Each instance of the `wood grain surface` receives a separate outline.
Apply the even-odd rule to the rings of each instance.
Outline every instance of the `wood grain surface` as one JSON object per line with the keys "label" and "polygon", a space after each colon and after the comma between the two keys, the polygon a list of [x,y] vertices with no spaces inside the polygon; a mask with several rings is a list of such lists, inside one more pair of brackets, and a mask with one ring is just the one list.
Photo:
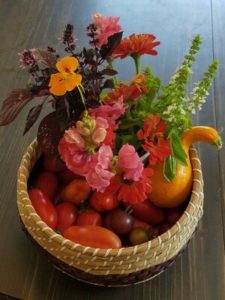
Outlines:
{"label": "wood grain surface", "polygon": [[[52,299],[57,300],[61,299],[92,300],[98,299],[121,300],[127,299],[178,300],[225,300],[224,252],[225,180],[225,146],[219,153],[213,146],[197,144],[201,156],[205,185],[205,194],[204,215],[197,232],[186,250],[166,272],[149,282],[124,288],[102,288],[86,285],[70,278],[54,269],[30,242],[21,230],[16,205],[16,172],[23,153],[36,134],[36,126],[26,136],[22,137],[26,115],[29,110],[28,106],[10,126],[0,128],[0,299],[9,299],[10,296],[18,299],[41,300]],[[193,36],[198,33],[202,36],[203,46],[197,57],[199,61],[194,64],[193,82],[199,80],[206,67],[213,58],[220,60],[221,66],[206,103],[194,120],[199,124],[217,127],[225,141],[225,27],[225,0],[142,0],[138,1],[126,0],[81,0],[0,0],[0,102],[12,88],[25,86],[28,80],[26,73],[19,68],[17,53],[26,48],[52,46],[58,45],[58,38],[66,23],[73,23],[81,46],[88,42],[85,35],[85,27],[90,21],[91,14],[98,12],[108,15],[121,16],[121,23],[124,29],[124,36],[134,32],[155,34],[161,42],[158,57],[144,57],[144,64],[150,63],[154,72],[166,83],[182,60]],[[121,79],[128,79],[135,72],[132,63],[128,59],[118,63]]]}

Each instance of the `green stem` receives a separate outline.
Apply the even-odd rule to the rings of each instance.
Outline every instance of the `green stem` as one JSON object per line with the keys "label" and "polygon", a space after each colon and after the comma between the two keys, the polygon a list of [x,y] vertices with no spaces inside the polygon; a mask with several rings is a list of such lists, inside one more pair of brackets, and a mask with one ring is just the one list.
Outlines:
{"label": "green stem", "polygon": [[[107,57],[107,59],[108,65],[110,69],[114,69],[113,68],[112,58],[111,57]],[[119,81],[118,81],[116,76],[114,75],[112,78],[113,82],[115,87],[119,85]]]}
{"label": "green stem", "polygon": [[79,86],[77,86],[79,92],[84,106],[86,110],[87,110],[84,97],[83,92],[83,86],[81,85]]}
{"label": "green stem", "polygon": [[141,71],[141,57],[140,55],[135,53],[136,54],[134,54],[130,56],[134,59],[136,71],[136,74],[139,74]]}

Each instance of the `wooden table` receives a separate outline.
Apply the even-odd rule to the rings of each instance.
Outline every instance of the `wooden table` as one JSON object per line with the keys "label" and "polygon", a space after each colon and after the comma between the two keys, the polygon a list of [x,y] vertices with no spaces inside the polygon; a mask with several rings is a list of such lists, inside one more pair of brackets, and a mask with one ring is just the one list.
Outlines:
{"label": "wooden table", "polygon": [[[0,129],[0,160],[1,164],[0,183],[0,294],[0,299],[7,299],[11,296],[20,299],[40,300],[49,299],[112,299],[197,300],[225,300],[224,257],[224,242],[225,158],[225,146],[219,153],[214,147],[202,144],[198,145],[202,162],[205,184],[205,194],[204,215],[197,232],[186,250],[166,272],[149,282],[124,288],[100,288],[80,283],[55,270],[23,234],[20,227],[16,203],[16,171],[23,153],[36,134],[36,126],[26,136],[22,137],[25,119],[29,108],[28,106],[12,125]],[[193,81],[197,81],[213,58],[220,60],[221,66],[206,103],[200,114],[195,119],[199,124],[217,127],[225,141],[225,103],[225,0],[169,0],[143,0],[137,1],[105,0],[66,0],[62,1],[56,0],[0,0],[0,18],[1,22],[0,33],[0,99],[2,100],[12,88],[25,86],[27,79],[26,73],[18,68],[17,53],[25,48],[40,47],[59,44],[57,40],[66,23],[73,23],[81,46],[86,42],[85,26],[90,23],[90,14],[97,12],[107,15],[121,16],[121,23],[124,29],[124,36],[134,32],[139,33],[146,32],[155,34],[161,42],[157,58],[146,57],[143,62],[150,63],[155,73],[166,83],[182,60],[192,38],[195,34],[200,33],[204,42],[198,57],[198,61],[194,66]],[[121,79],[130,78],[134,71],[128,60],[119,64]]]}

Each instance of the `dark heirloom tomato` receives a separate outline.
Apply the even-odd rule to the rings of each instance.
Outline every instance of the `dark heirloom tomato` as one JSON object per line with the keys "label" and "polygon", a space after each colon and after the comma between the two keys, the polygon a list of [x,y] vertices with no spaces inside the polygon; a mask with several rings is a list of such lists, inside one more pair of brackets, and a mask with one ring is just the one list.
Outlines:
{"label": "dark heirloom tomato", "polygon": [[48,198],[41,190],[34,188],[29,191],[29,196],[33,206],[37,213],[40,217],[47,225],[53,229],[55,229],[57,224],[57,216],[56,209]]}
{"label": "dark heirloom tomato", "polygon": [[50,200],[54,200],[53,199],[57,191],[58,185],[58,180],[55,174],[54,174],[51,172],[45,171],[39,174],[39,175],[33,183],[33,187],[36,188],[40,189]]}
{"label": "dark heirloom tomato", "polygon": [[174,224],[178,221],[181,216],[183,212],[184,211],[180,208],[182,207],[177,207],[175,208],[171,208],[166,210],[166,220],[168,223],[173,225]]}
{"label": "dark heirloom tomato", "polygon": [[84,226],[72,226],[65,230],[63,234],[65,238],[69,239],[84,246],[89,246],[89,247],[106,249],[111,248],[116,249],[121,248],[122,244],[120,239],[116,234],[109,230],[105,228],[99,226],[95,226],[88,225]]}
{"label": "dark heirloom tomato", "polygon": [[97,212],[93,210],[86,210],[88,211],[81,212],[78,216],[77,218],[76,225],[92,225],[101,226],[102,224],[102,222],[101,215]]}
{"label": "dark heirloom tomato", "polygon": [[62,191],[61,194],[61,196],[64,201],[68,201],[78,205],[79,204],[85,202],[88,198],[91,191],[91,189],[86,180],[82,179],[75,179],[72,181],[67,185],[65,187]]}
{"label": "dark heirloom tomato", "polygon": [[153,225],[159,224],[163,222],[165,218],[165,213],[163,209],[157,207],[148,200],[143,201],[145,202],[139,202],[133,205],[132,206],[133,210],[132,214],[136,217],[143,221]]}
{"label": "dark heirloom tomato", "polygon": [[169,230],[171,228],[171,224],[165,223],[161,225],[159,229],[159,233],[162,234]]}
{"label": "dark heirloom tomato", "polygon": [[106,191],[107,192],[100,193],[102,192],[94,192],[91,197],[90,201],[90,205],[96,210],[100,212],[105,211],[112,210],[118,207],[119,203],[119,202],[115,194],[110,193]]}
{"label": "dark heirloom tomato", "polygon": [[55,172],[60,172],[66,169],[65,163],[61,161],[58,157],[54,156],[46,156],[45,154],[43,162],[43,168],[48,171]]}
{"label": "dark heirloom tomato", "polygon": [[121,235],[126,234],[130,232],[133,226],[133,221],[134,223],[133,217],[123,210],[118,208],[117,209],[110,212],[106,215],[104,222],[106,227],[108,228],[117,234]]}
{"label": "dark heirloom tomato", "polygon": [[56,227],[62,232],[66,229],[74,224],[77,218],[77,210],[73,204],[69,202],[62,202],[57,205],[56,208],[58,219],[57,225]]}

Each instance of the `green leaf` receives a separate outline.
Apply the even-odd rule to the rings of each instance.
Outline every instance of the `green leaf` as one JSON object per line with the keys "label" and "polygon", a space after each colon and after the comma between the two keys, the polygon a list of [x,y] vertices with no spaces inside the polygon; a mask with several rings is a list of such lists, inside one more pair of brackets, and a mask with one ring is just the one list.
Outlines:
{"label": "green leaf", "polygon": [[175,157],[171,155],[169,157],[168,156],[164,162],[164,171],[163,169],[164,176],[166,179],[166,180],[170,182],[175,177],[177,169],[177,161]]}
{"label": "green leaf", "polygon": [[175,129],[171,130],[170,135],[169,134],[171,142],[172,150],[173,155],[177,161],[178,162],[183,165],[187,165],[187,164],[186,160],[187,156],[184,150],[183,149],[180,138],[177,131]]}

